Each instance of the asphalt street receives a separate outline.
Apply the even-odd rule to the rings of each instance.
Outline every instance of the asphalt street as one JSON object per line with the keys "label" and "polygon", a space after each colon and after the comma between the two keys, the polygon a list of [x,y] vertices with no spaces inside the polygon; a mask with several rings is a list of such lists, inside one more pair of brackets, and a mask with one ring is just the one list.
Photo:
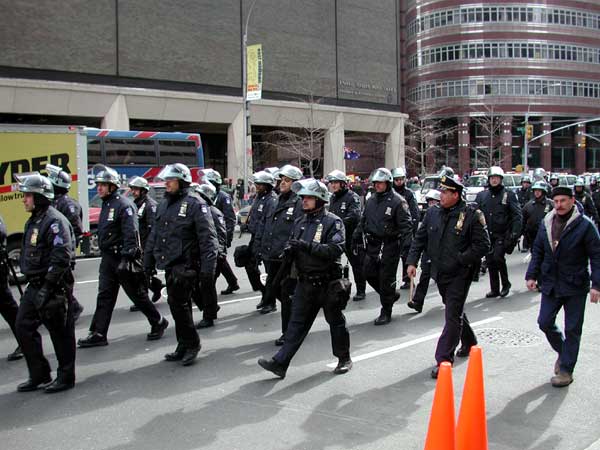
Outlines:
{"label": "asphalt street", "polygon": [[[347,375],[333,376],[329,330],[321,313],[283,381],[257,366],[258,357],[271,357],[277,349],[272,342],[280,335],[280,312],[261,316],[254,308],[260,297],[251,291],[244,271],[236,268],[242,288],[232,296],[220,296],[221,308],[216,327],[201,331],[202,349],[196,365],[187,368],[163,360],[163,355],[175,348],[175,331],[165,299],[156,304],[171,323],[163,339],[150,343],[144,338],[150,327],[141,313],[129,312],[130,301],[121,291],[109,332],[110,346],[77,350],[77,387],[62,394],[16,393],[16,385],[28,377],[25,362],[0,360],[0,449],[118,450],[211,449],[311,450],[328,449],[423,449],[435,386],[430,376],[437,336],[443,325],[444,308],[433,282],[421,315],[406,307],[407,290],[394,308],[392,323],[383,327],[372,326],[379,311],[379,300],[370,288],[364,302],[350,302],[345,313],[351,335],[351,352],[356,365]],[[600,306],[589,304],[574,384],[561,390],[548,384],[556,358],[536,324],[540,295],[525,290],[523,254],[517,253],[508,258],[513,291],[506,299],[484,299],[489,288],[487,275],[472,286],[466,310],[483,347],[489,442],[489,449],[583,450],[597,448],[600,434],[598,374],[600,354]],[[76,329],[78,339],[86,335],[95,306],[99,259],[79,260],[76,269],[76,297],[86,307]],[[465,360],[458,360],[452,372],[458,413],[467,364]],[[0,355],[9,354],[16,344],[5,322],[0,321]],[[54,369],[56,362],[50,340],[43,330],[44,347]],[[234,242],[234,246],[247,241],[246,235]],[[226,287],[221,277],[218,291]],[[200,313],[195,309],[195,320],[200,320]]]}

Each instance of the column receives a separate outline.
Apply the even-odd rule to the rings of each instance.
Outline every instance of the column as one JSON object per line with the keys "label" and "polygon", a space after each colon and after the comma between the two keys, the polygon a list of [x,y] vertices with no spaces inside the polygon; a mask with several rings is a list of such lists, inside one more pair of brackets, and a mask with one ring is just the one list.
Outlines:
{"label": "column", "polygon": [[457,140],[458,148],[458,162],[459,160],[458,174],[462,177],[463,174],[470,171],[470,136],[469,127],[470,119],[467,117],[457,117],[457,130],[458,136]]}
{"label": "column", "polygon": [[[553,135],[549,134],[540,138],[540,163],[542,168],[549,172],[552,170],[552,136]],[[552,131],[551,121],[552,123],[552,117],[546,116],[542,118],[542,134]]]}
{"label": "column", "polygon": [[512,117],[501,117],[500,136],[501,167],[506,171],[512,170],[512,164],[513,166],[512,157]]}
{"label": "column", "polygon": [[115,99],[108,111],[101,121],[101,128],[106,129],[124,130],[127,131],[130,129],[129,123],[129,119],[125,97],[122,95],[118,95]]}
{"label": "column", "polygon": [[586,148],[583,142],[584,133],[586,132],[586,124],[581,124],[576,127],[575,142],[575,173],[580,174],[586,172]]}
{"label": "column", "polygon": [[[243,110],[241,107],[233,122],[228,126],[227,135],[227,178],[233,179],[234,184],[240,178],[244,176],[243,170],[244,152],[244,119]],[[247,176],[251,176],[250,172]]]}
{"label": "column", "polygon": [[341,170],[345,172],[344,148],[345,144],[344,125],[344,117],[342,113],[337,113],[334,122],[330,128],[326,132],[324,138],[323,171],[323,176],[325,176],[332,171],[336,169]]}
{"label": "column", "polygon": [[398,119],[396,124],[386,138],[385,153],[385,167],[390,168],[401,167],[405,167],[405,155],[404,132],[404,119]]}

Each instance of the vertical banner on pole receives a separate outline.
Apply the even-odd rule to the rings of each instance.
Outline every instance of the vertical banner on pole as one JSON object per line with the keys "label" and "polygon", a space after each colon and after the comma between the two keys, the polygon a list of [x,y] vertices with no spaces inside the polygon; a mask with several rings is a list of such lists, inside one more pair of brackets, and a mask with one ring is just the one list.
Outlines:
{"label": "vertical banner on pole", "polygon": [[262,95],[263,65],[263,59],[262,44],[247,46],[247,95],[246,100],[249,101],[261,99]]}

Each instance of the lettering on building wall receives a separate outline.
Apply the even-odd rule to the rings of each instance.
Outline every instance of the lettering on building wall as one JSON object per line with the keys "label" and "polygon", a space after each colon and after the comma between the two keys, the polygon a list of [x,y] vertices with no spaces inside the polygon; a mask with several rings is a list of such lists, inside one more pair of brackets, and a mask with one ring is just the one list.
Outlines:
{"label": "lettering on building wall", "polygon": [[369,98],[372,101],[388,103],[394,103],[397,91],[396,87],[383,86],[384,84],[340,79],[338,82],[339,95],[343,94],[349,96],[356,96]]}

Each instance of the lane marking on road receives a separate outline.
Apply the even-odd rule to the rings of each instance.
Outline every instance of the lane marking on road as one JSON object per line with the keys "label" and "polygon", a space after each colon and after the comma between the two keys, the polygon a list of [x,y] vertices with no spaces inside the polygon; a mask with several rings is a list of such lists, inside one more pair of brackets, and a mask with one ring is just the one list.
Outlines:
{"label": "lane marking on road", "polygon": [[[369,359],[406,348],[428,341],[436,339],[441,335],[441,330],[440,332],[415,339],[393,346],[385,348],[361,355],[356,357],[352,357],[352,362],[357,362]],[[472,327],[502,320],[502,317],[498,316],[487,318],[470,324]],[[328,364],[327,365],[328,368],[334,368],[337,366],[337,362]]]}
{"label": "lane marking on road", "polygon": [[[98,278],[93,280],[90,280],[76,281],[75,284],[82,284],[95,283],[99,282]],[[157,275],[161,275],[164,274],[164,271],[159,271],[158,270]]]}

